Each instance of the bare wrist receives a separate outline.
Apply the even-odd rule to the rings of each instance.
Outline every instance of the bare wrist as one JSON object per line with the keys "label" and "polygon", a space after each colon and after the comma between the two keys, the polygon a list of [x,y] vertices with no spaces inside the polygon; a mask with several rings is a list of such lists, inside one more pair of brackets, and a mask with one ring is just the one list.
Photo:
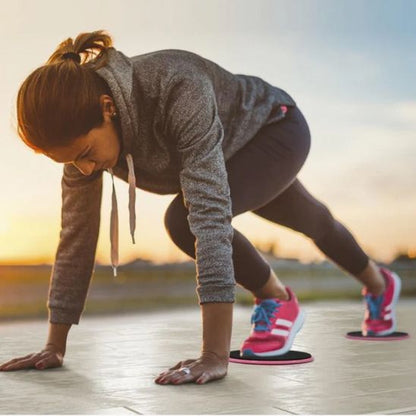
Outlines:
{"label": "bare wrist", "polygon": [[233,303],[219,303],[207,303],[202,305],[203,341],[201,351],[206,352],[215,353],[216,356],[228,361],[232,329]]}
{"label": "bare wrist", "polygon": [[59,345],[54,343],[48,342],[45,345],[45,349],[50,350],[52,350],[61,354],[64,356],[66,352],[66,345]]}
{"label": "bare wrist", "polygon": [[67,336],[72,324],[50,323],[49,328],[49,333],[47,342],[45,347],[53,348],[65,355],[66,348]]}
{"label": "bare wrist", "polygon": [[221,353],[212,351],[202,350],[201,352],[201,356],[204,357],[209,357],[214,358],[228,364],[229,360],[229,351],[225,351]]}

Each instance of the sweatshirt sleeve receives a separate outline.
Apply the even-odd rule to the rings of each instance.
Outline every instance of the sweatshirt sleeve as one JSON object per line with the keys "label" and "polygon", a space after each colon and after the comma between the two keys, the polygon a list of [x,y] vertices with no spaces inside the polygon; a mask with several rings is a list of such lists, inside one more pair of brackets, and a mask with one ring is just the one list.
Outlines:
{"label": "sweatshirt sleeve", "polygon": [[49,323],[65,323],[78,324],[84,308],[93,270],[99,230],[102,192],[102,169],[88,176],[84,175],[72,164],[65,164],[61,181],[62,193],[61,225],[60,238],[50,279],[48,299],[47,306],[49,310]]}
{"label": "sweatshirt sleeve", "polygon": [[171,89],[166,103],[167,131],[175,139],[181,162],[180,181],[184,203],[189,213],[187,219],[192,233],[196,239],[195,244],[197,279],[197,292],[200,304],[211,302],[235,302],[235,281],[232,257],[232,243],[233,235],[230,191],[222,147],[224,132],[218,112],[215,94],[210,80],[198,76],[176,82]]}

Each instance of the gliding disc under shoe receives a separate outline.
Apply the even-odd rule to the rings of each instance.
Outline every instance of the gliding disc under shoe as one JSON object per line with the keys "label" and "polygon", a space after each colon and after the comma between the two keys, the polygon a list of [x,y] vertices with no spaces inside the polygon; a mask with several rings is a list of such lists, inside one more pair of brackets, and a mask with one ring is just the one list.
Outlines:
{"label": "gliding disc under shoe", "polygon": [[230,356],[229,361],[231,362],[243,364],[271,365],[281,365],[298,364],[305,363],[313,361],[313,358],[311,354],[304,352],[296,351],[292,350],[284,354],[280,355],[265,357],[241,357],[239,350],[234,350],[230,352]]}
{"label": "gliding disc under shoe", "polygon": [[364,336],[361,331],[354,331],[346,333],[346,338],[350,339],[374,341],[390,341],[406,339],[410,337],[408,333],[404,332],[394,332],[390,334],[386,335],[377,336],[371,335]]}

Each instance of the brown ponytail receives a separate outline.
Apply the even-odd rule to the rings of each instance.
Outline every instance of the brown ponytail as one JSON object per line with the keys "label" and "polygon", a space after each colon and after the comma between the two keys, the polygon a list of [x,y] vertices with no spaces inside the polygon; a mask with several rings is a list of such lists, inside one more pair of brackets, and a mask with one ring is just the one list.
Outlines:
{"label": "brown ponytail", "polygon": [[95,68],[99,68],[105,64],[107,56],[107,49],[112,47],[112,40],[110,36],[103,31],[94,31],[96,32],[82,33],[77,36],[74,42],[72,38],[69,38],[60,43],[55,51],[46,62],[46,65],[53,64],[61,61],[64,54],[69,52],[73,52],[79,55],[83,54],[83,60],[81,57],[81,65],[89,61],[93,58],[100,62]]}
{"label": "brown ponytail", "polygon": [[112,40],[109,34],[103,31],[79,34],[73,42],[72,37],[61,42],[45,64],[32,72],[21,85],[17,97],[17,128],[19,137],[31,148],[37,153],[43,153],[54,148],[64,147],[77,137],[88,133],[92,128],[100,126],[103,122],[102,111],[100,106],[99,97],[103,94],[112,95],[107,83],[94,71],[106,64],[108,59],[108,49],[112,47]]}

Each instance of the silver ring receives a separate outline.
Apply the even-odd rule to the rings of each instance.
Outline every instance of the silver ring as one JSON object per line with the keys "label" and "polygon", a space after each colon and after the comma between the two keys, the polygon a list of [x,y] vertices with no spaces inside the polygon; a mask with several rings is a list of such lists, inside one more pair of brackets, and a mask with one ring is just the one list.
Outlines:
{"label": "silver ring", "polygon": [[188,367],[182,367],[178,370],[181,371],[182,371],[186,373],[186,375],[188,375],[192,372],[191,371]]}

